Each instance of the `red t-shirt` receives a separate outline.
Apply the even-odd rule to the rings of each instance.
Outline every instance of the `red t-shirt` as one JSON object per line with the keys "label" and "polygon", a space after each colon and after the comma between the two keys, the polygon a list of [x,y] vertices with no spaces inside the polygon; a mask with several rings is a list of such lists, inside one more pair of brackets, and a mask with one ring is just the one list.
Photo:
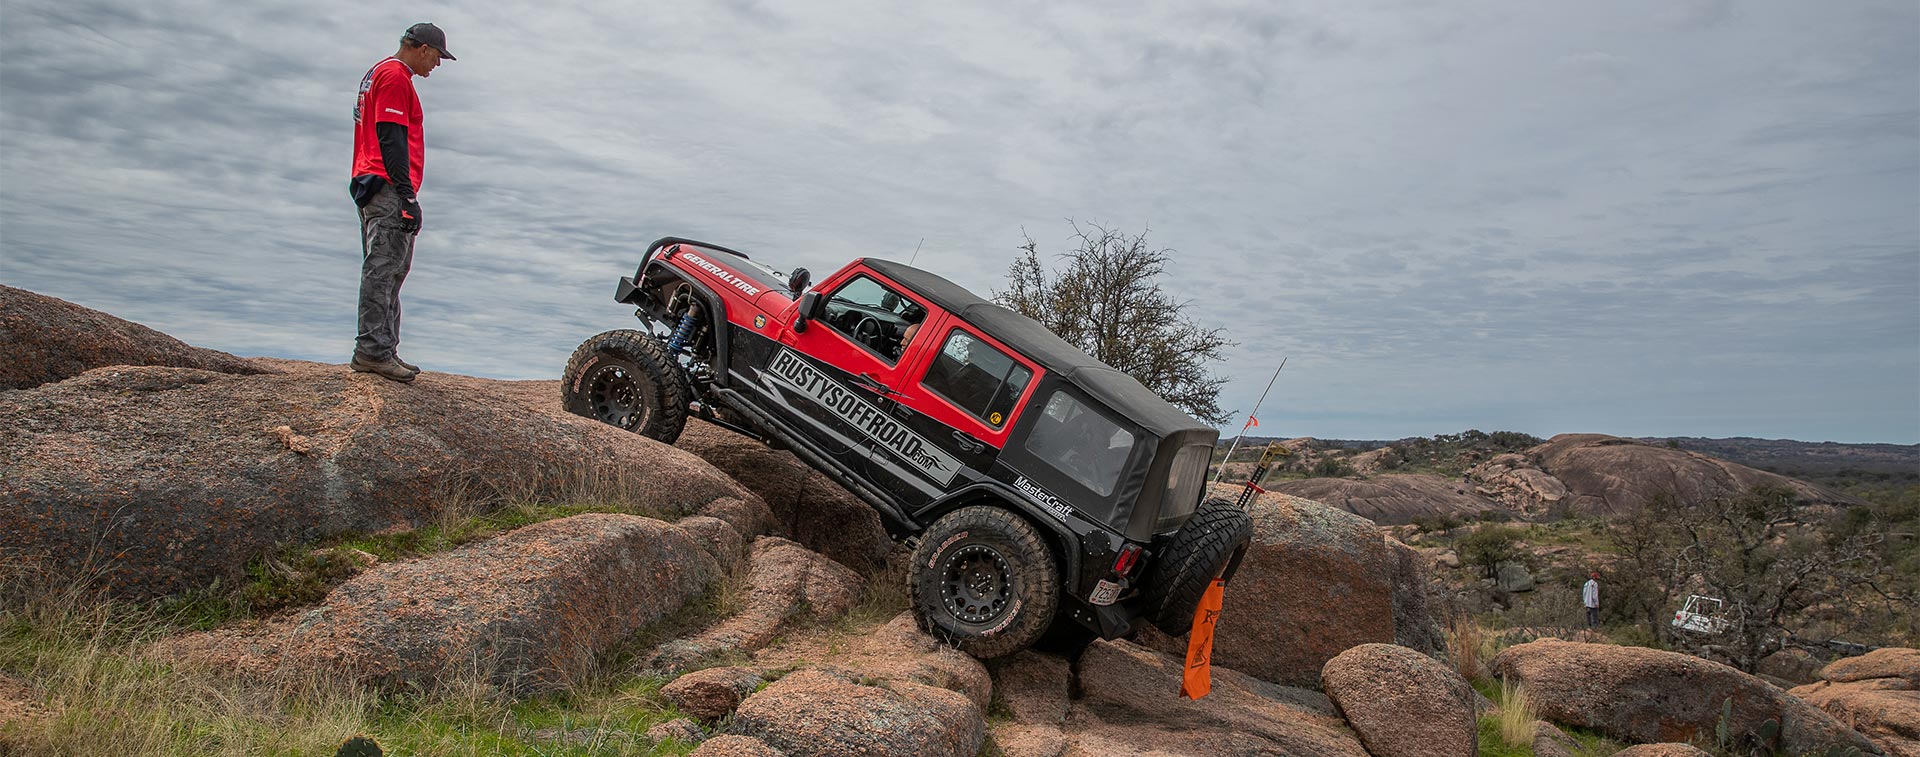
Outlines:
{"label": "red t-shirt", "polygon": [[423,180],[424,157],[423,114],[419,100],[411,81],[412,71],[405,63],[390,56],[370,69],[361,82],[353,114],[355,124],[353,176],[372,175],[387,176],[376,130],[377,122],[400,123],[408,129],[410,176],[414,189],[418,190]]}

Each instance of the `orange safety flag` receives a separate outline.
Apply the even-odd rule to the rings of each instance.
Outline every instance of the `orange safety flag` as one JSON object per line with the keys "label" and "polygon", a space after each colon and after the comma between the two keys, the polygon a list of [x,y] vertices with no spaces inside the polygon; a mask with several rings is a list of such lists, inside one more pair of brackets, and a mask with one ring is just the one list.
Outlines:
{"label": "orange safety flag", "polygon": [[1198,699],[1210,694],[1210,663],[1216,623],[1222,610],[1225,580],[1217,577],[1211,581],[1196,609],[1191,630],[1182,685],[1180,693],[1190,699]]}
{"label": "orange safety flag", "polygon": [[1259,424],[1257,417],[1250,415],[1249,420],[1245,428],[1257,427]]}

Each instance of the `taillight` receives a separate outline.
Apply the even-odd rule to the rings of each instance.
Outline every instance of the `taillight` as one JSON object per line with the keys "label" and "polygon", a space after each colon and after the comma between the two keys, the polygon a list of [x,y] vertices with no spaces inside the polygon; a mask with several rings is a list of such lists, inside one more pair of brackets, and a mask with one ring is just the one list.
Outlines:
{"label": "taillight", "polygon": [[1113,572],[1122,577],[1126,577],[1138,563],[1141,554],[1143,550],[1139,545],[1127,545],[1120,552],[1113,565]]}

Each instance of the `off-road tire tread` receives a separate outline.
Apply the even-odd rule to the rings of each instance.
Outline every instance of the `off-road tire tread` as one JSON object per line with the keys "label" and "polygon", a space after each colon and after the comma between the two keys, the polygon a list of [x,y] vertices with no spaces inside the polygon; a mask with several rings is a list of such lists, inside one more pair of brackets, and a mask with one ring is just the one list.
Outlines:
{"label": "off-road tire tread", "polygon": [[[919,627],[928,634],[981,660],[994,659],[1024,650],[1044,635],[1058,610],[1060,586],[1059,567],[1045,541],[1030,523],[1006,508],[976,505],[958,509],[936,520],[923,531],[906,575],[909,601]],[[934,595],[931,601],[938,603],[937,574],[928,565],[952,533],[985,530],[999,536],[1012,570],[1021,614],[1004,632],[987,638],[954,632],[929,621],[929,610],[923,608],[922,600],[929,589]],[[931,578],[933,582],[923,587],[923,579]],[[944,608],[936,606],[933,612],[945,612]],[[956,548],[967,542],[950,545]]]}
{"label": "off-road tire tread", "polygon": [[604,353],[610,357],[630,363],[646,372],[656,389],[655,403],[645,428],[638,428],[633,431],[666,444],[672,444],[683,431],[687,419],[691,393],[683,370],[658,338],[648,332],[632,329],[618,329],[601,333],[584,341],[571,356],[562,377],[561,388],[563,405],[568,412],[592,419],[592,410],[584,394],[576,394],[573,388],[585,364],[595,355]]}
{"label": "off-road tire tread", "polygon": [[1194,613],[1206,589],[1236,551],[1251,540],[1253,526],[1251,516],[1233,501],[1218,497],[1206,500],[1176,534],[1173,540],[1148,572],[1144,600],[1145,615],[1156,627],[1174,637],[1184,636],[1190,631]]}

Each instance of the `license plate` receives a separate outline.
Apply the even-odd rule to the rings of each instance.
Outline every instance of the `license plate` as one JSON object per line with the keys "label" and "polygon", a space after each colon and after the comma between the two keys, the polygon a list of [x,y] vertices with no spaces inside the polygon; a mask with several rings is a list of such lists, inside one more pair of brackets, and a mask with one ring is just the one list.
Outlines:
{"label": "license plate", "polygon": [[1120,584],[1110,580],[1103,579],[1096,586],[1089,599],[1090,604],[1098,606],[1107,606],[1113,604],[1116,600],[1121,588]]}

